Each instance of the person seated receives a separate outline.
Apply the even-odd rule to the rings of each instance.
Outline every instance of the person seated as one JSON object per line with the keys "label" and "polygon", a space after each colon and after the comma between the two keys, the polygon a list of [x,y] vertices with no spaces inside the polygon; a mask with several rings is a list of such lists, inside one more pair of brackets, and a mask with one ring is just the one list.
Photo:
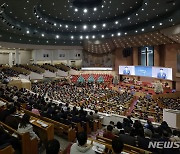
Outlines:
{"label": "person seated", "polygon": [[114,139],[115,137],[115,136],[112,132],[113,128],[110,124],[109,126],[108,124],[107,129],[103,134],[103,137],[110,139]]}
{"label": "person seated", "polygon": [[[125,144],[132,145],[130,146],[135,146],[136,144],[135,136],[134,138],[132,135],[130,137],[130,130],[129,129],[125,129],[124,132],[124,134],[120,134],[119,137],[123,142]],[[132,134],[132,129],[131,132]]]}
{"label": "person seated", "polygon": [[15,137],[14,137],[7,133],[5,129],[4,130],[3,126],[0,125],[0,146],[8,145],[6,146],[11,145],[12,145],[12,146],[18,154],[19,151],[20,153],[21,148],[19,140]]}
{"label": "person seated", "polygon": [[116,135],[123,134],[124,134],[124,129],[122,127],[122,123],[118,121],[112,132],[114,132],[112,133]]}
{"label": "person seated", "polygon": [[47,142],[46,150],[46,154],[61,154],[60,149],[60,144],[58,140],[54,139],[50,140]]}
{"label": "person seated", "polygon": [[130,127],[131,127],[131,123],[130,122],[127,118],[123,118],[123,128]]}
{"label": "person seated", "polygon": [[100,118],[98,114],[98,110],[95,110],[95,113],[93,115],[93,119],[95,120],[99,120],[99,118]]}
{"label": "person seated", "polygon": [[76,106],[74,106],[72,111],[71,112],[72,115],[76,115],[74,114],[78,113],[78,109],[77,111]]}
{"label": "person seated", "polygon": [[87,116],[88,121],[93,121],[93,112],[91,111]]}
{"label": "person seated", "polygon": [[131,116],[129,116],[131,115],[127,116],[127,118],[130,124],[132,125],[133,123],[132,119],[131,121]]}
{"label": "person seated", "polygon": [[81,122],[80,121],[80,119],[78,113],[79,112],[75,112],[75,115],[72,116],[72,122],[77,123]]}
{"label": "person seated", "polygon": [[81,132],[77,134],[77,143],[75,143],[71,146],[70,153],[71,154],[95,154],[95,151],[92,150],[92,145],[88,145],[87,142],[87,134],[85,132]]}
{"label": "person seated", "polygon": [[149,120],[147,120],[147,125],[146,123],[144,127],[152,131],[153,134],[154,132],[154,126],[153,126],[151,121]]}
{"label": "person seated", "polygon": [[30,132],[29,133],[29,134],[31,138],[32,139],[37,138],[38,141],[40,141],[39,137],[37,136],[33,130],[33,126],[31,125],[29,121],[30,121],[30,116],[28,114],[24,114],[21,121],[18,126],[17,132],[22,133]]}
{"label": "person seated", "polygon": [[176,130],[174,130],[172,136],[170,137],[170,141],[175,142],[180,142],[180,132]]}
{"label": "person seated", "polygon": [[88,121],[87,116],[87,111],[84,111],[82,116],[81,114],[80,116],[80,120],[86,122]]}
{"label": "person seated", "polygon": [[4,110],[0,112],[0,121],[4,122],[6,118],[6,117],[10,115],[10,108],[13,106],[9,104],[7,104],[7,108]]}
{"label": "person seated", "polygon": [[5,124],[16,130],[18,129],[18,126],[19,122],[17,118],[17,117],[14,116],[14,115],[16,112],[16,107],[12,106],[14,107],[11,107],[9,112],[10,114],[10,115],[6,117],[5,122]]}
{"label": "person seated", "polygon": [[31,112],[35,114],[40,116],[40,113],[38,109],[37,110],[37,106],[38,105],[34,104]]}
{"label": "person seated", "polygon": [[121,139],[119,138],[115,138],[117,139],[113,139],[112,142],[112,147],[114,154],[121,154],[121,153],[123,149],[124,145]]}
{"label": "person seated", "polygon": [[138,141],[138,147],[144,149],[148,150],[148,148],[149,142],[153,141],[151,140],[152,136],[152,131],[149,129],[144,129],[144,137],[139,137],[139,135],[137,139]]}
{"label": "person seated", "polygon": [[159,127],[160,131],[163,132],[164,130],[168,132],[168,134],[172,134],[172,130],[171,129],[168,125],[166,121],[163,121]]}

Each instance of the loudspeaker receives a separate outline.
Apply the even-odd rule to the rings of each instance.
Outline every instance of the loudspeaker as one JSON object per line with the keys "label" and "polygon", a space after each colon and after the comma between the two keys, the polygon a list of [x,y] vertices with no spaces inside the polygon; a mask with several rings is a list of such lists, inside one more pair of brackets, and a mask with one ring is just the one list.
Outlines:
{"label": "loudspeaker", "polygon": [[123,57],[126,57],[131,56],[132,52],[132,48],[124,48],[123,51]]}

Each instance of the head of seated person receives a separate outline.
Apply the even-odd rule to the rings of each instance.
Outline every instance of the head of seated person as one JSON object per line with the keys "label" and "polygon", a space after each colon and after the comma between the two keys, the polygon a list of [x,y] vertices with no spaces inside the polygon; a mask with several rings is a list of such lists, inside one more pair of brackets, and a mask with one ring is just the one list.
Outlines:
{"label": "head of seated person", "polygon": [[119,138],[115,138],[117,139],[113,139],[112,142],[112,147],[114,154],[121,154],[121,153],[123,149],[124,145],[121,139]]}
{"label": "head of seated person", "polygon": [[26,114],[24,114],[22,118],[21,122],[19,126],[20,128],[24,127],[25,128],[29,123],[30,119],[30,115]]}
{"label": "head of seated person", "polygon": [[60,148],[60,144],[58,140],[54,139],[53,140],[49,140],[46,147],[46,154],[59,154]]}
{"label": "head of seated person", "polygon": [[122,129],[122,124],[119,120],[116,125],[116,126],[118,129]]}
{"label": "head of seated person", "polygon": [[11,106],[10,110],[9,111],[10,114],[15,114],[16,112],[16,107],[15,106]]}
{"label": "head of seated person", "polygon": [[113,128],[114,126],[114,122],[112,121],[110,121],[109,126],[110,124]]}
{"label": "head of seated person", "polygon": [[151,138],[152,136],[152,131],[151,130],[146,128],[145,130],[144,128],[144,136],[148,138]]}
{"label": "head of seated person", "polygon": [[170,136],[170,132],[169,132],[165,130],[163,130],[162,133],[162,138],[163,138],[166,139],[164,138],[168,139]]}
{"label": "head of seated person", "polygon": [[109,126],[108,124],[107,129],[103,134],[103,137],[110,139],[111,139],[115,138],[114,134],[112,132],[113,128],[110,124]]}

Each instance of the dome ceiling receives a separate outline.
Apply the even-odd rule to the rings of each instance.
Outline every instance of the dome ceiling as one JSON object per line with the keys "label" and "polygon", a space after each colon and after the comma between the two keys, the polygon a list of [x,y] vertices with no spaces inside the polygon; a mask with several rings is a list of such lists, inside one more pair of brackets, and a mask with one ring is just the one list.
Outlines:
{"label": "dome ceiling", "polygon": [[19,1],[11,0],[0,0],[0,41],[30,44],[59,45],[82,45],[84,39],[87,40],[98,40],[110,38],[116,38],[124,36],[140,34],[155,31],[175,25],[180,23],[180,0],[50,0],[17,0]]}

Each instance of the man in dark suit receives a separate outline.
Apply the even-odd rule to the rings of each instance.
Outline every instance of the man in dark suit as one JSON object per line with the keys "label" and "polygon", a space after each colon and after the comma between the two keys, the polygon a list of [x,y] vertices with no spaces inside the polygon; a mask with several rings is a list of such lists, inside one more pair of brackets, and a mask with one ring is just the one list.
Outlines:
{"label": "man in dark suit", "polygon": [[144,129],[144,135],[146,136],[142,137],[139,137],[137,138],[138,142],[138,147],[143,149],[148,150],[148,146],[150,141],[153,141],[151,139],[152,135],[152,131],[148,129]]}
{"label": "man in dark suit", "polygon": [[76,114],[72,116],[72,122],[77,123],[81,122],[80,121],[80,119],[78,113],[76,113]]}
{"label": "man in dark suit", "polygon": [[135,138],[129,135],[129,131],[127,129],[123,130],[125,131],[125,134],[120,134],[119,137],[122,141],[125,145],[126,144],[134,146],[136,145]]}

